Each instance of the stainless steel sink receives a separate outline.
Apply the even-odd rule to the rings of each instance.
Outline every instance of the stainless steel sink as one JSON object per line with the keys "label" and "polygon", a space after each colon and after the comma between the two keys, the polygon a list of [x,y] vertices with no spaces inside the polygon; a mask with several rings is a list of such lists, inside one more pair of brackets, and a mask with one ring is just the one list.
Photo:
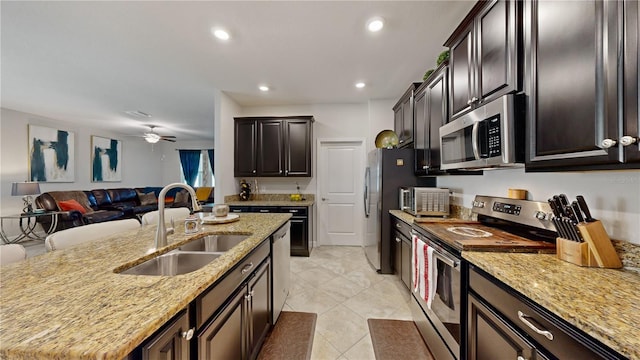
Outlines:
{"label": "stainless steel sink", "polygon": [[151,259],[145,262],[123,271],[119,274],[134,275],[167,276],[172,276],[190,273],[203,267],[222,255],[222,253],[206,252],[200,252],[178,251],[175,250]]}
{"label": "stainless steel sink", "polygon": [[182,251],[218,252],[223,252],[227,251],[236,245],[248,238],[251,235],[227,234],[214,234],[210,235],[207,235],[203,237],[195,239],[177,248]]}

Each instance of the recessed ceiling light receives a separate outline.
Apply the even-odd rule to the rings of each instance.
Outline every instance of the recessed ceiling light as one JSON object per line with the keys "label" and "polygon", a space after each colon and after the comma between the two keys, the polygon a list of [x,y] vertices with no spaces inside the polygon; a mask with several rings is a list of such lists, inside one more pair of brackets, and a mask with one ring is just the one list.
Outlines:
{"label": "recessed ceiling light", "polygon": [[260,91],[266,92],[270,90],[270,88],[268,86],[264,85],[260,85],[259,88]]}
{"label": "recessed ceiling light", "polygon": [[355,87],[358,88],[363,88],[367,85],[363,82],[359,82],[355,84]]}
{"label": "recessed ceiling light", "polygon": [[367,29],[371,32],[377,32],[381,30],[384,26],[384,22],[383,18],[379,17],[372,17],[367,23]]}
{"label": "recessed ceiling light", "polygon": [[225,30],[218,28],[212,28],[211,31],[214,36],[219,39],[224,41],[229,40],[230,36],[228,32]]}

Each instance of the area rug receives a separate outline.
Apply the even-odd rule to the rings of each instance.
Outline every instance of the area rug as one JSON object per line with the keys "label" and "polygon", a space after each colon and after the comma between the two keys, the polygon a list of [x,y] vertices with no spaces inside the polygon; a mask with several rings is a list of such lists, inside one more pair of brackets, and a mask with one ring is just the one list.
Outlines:
{"label": "area rug", "polygon": [[415,324],[411,321],[380,319],[369,319],[367,320],[376,360],[418,359],[430,360],[434,359],[422,338]]}
{"label": "area rug", "polygon": [[317,316],[315,313],[296,312],[282,311],[274,327],[268,335],[258,356],[258,360],[282,360],[286,359],[297,360],[310,359],[312,348]]}

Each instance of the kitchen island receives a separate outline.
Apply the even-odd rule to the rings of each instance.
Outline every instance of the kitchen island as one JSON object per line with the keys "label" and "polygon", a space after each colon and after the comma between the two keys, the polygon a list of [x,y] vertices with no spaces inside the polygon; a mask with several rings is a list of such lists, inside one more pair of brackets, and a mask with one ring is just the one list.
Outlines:
{"label": "kitchen island", "polygon": [[[247,255],[290,219],[291,214],[241,214],[238,222],[216,225],[204,225],[198,233],[185,235],[183,224],[177,223],[175,234],[169,235],[167,247],[153,251],[156,226],[147,226],[65,250],[52,252],[3,267],[0,276],[0,358],[25,359],[122,359],[223,276]],[[194,238],[213,233],[246,234],[248,238],[207,265],[193,272],[175,276],[150,276],[122,275],[117,272],[143,262],[157,255],[172,250]]]}

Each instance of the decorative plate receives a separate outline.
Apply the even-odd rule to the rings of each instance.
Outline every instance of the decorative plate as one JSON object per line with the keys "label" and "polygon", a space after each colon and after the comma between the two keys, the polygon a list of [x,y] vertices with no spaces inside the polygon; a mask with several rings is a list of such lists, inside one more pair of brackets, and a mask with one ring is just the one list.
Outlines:
{"label": "decorative plate", "polygon": [[397,146],[399,142],[399,139],[396,133],[392,130],[384,130],[377,134],[375,141],[376,148],[393,148]]}
{"label": "decorative plate", "polygon": [[202,219],[202,223],[205,224],[219,224],[228,223],[239,220],[239,215],[237,214],[228,214],[227,216],[223,217],[210,216],[204,217]]}

